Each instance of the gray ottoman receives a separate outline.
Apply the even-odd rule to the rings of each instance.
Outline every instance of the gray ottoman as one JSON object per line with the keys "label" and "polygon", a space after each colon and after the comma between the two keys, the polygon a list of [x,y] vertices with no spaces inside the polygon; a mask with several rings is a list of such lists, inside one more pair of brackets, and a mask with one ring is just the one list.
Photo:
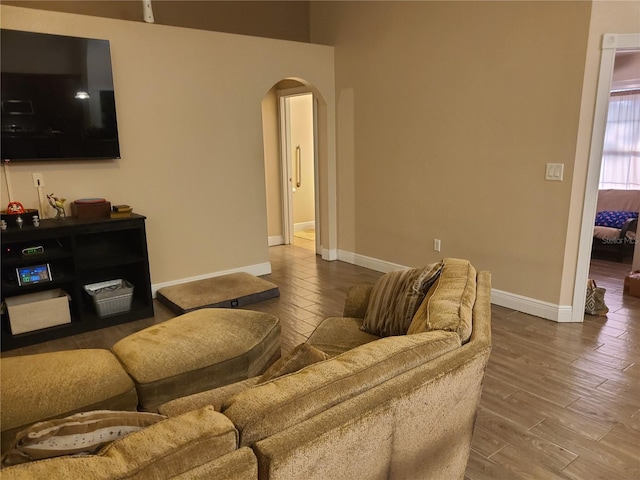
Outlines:
{"label": "gray ottoman", "polygon": [[277,317],[265,313],[239,309],[207,308],[190,312],[135,333],[117,342],[112,349],[129,375],[133,378],[138,394],[140,410],[155,411],[159,405],[173,399],[225,385],[259,375],[280,357],[280,323]]}

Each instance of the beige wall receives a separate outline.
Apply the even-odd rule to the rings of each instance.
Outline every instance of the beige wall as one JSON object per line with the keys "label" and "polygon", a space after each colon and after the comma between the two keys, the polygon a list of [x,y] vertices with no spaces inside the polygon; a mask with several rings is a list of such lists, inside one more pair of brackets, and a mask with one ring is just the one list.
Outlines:
{"label": "beige wall", "polygon": [[[154,284],[266,261],[265,176],[260,104],[271,87],[282,78],[299,78],[314,84],[323,102],[319,108],[320,162],[321,222],[331,221],[332,191],[333,149],[338,146],[339,249],[404,265],[417,265],[449,255],[470,258],[478,267],[492,270],[494,288],[554,304],[569,305],[572,297],[602,33],[639,32],[640,2],[595,2],[321,2],[311,4],[312,41],[335,45],[335,62],[332,49],[154,25],[76,16],[1,6],[2,27],[111,39],[123,159],[117,162],[37,164],[10,166],[16,195],[33,207],[37,200],[30,173],[43,171],[48,190],[73,198],[102,195],[116,202],[129,203],[148,216],[149,242]],[[545,162],[565,162],[565,182],[543,181]],[[324,248],[335,248],[334,233],[325,233]],[[132,2],[100,2],[123,7],[122,19]],[[432,240],[442,238],[442,253],[432,251]],[[207,104],[216,106],[214,115],[205,112]],[[2,205],[8,200],[2,179]],[[334,64],[337,97],[333,91]],[[211,61],[203,65],[200,54]]]}
{"label": "beige wall", "polygon": [[[122,159],[118,161],[30,163],[10,165],[14,196],[30,208],[38,203],[30,174],[37,171],[44,175],[47,190],[70,200],[85,197],[102,196],[115,203],[130,203],[136,212],[146,215],[152,279],[154,284],[268,263],[265,179],[261,102],[271,87],[284,78],[301,78],[314,85],[324,100],[325,134],[321,161],[331,163],[334,142],[331,134],[334,130],[333,48],[292,42],[13,7],[2,5],[1,27],[6,28],[110,39]],[[8,200],[3,177],[1,203],[5,206]]]}
{"label": "beige wall", "polygon": [[[590,2],[314,2],[311,6],[311,41],[335,45],[338,140],[338,247],[342,250],[403,265],[420,265],[447,256],[469,258],[477,267],[492,270],[494,288],[554,304],[559,304],[585,57],[589,30]],[[565,163],[564,182],[544,181],[545,163]],[[433,238],[442,239],[442,252],[433,252]]]}
{"label": "beige wall", "polygon": [[[178,26],[223,32],[309,42],[309,1],[279,1],[275,0],[261,1],[167,0],[152,0],[152,8],[156,24]],[[137,0],[2,0],[3,4],[46,10],[143,22],[142,2]]]}
{"label": "beige wall", "polygon": [[614,89],[618,88],[622,89],[627,88],[640,88],[640,51],[635,51],[631,52],[625,51],[621,51],[616,54],[614,69],[612,79],[612,88]]}

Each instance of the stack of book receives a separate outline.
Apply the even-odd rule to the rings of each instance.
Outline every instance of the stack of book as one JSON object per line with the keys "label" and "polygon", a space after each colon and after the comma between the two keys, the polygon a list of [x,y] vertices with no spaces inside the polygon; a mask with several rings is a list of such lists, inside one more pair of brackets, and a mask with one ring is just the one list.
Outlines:
{"label": "stack of book", "polygon": [[128,205],[116,205],[112,206],[111,218],[119,218],[130,217],[133,211],[132,207]]}

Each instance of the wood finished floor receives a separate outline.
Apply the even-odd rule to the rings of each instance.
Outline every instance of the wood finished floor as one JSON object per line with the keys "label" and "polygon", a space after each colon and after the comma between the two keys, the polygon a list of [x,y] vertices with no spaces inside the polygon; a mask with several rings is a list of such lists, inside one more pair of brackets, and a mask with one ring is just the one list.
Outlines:
{"label": "wood finished floor", "polygon": [[520,479],[627,480],[640,478],[640,299],[622,295],[623,281],[631,266],[593,259],[589,275],[598,285],[607,289],[605,300],[610,310],[606,318],[586,315],[583,324],[559,324],[497,306],[492,306],[492,330],[493,348],[486,375],[466,477],[470,480],[499,479]]}
{"label": "wood finished floor", "polygon": [[[465,480],[497,479],[502,480],[520,479],[625,480],[640,478],[640,298],[622,297],[623,278],[631,266],[595,260],[589,276],[607,290],[606,299],[610,312],[606,318],[586,316],[583,324],[559,324],[494,305],[492,309],[493,350],[487,369],[471,452]],[[292,246],[270,247],[272,274],[264,277],[280,286],[281,297],[247,307],[277,315],[282,320],[282,345],[284,354],[307,338],[323,318],[340,315],[347,288],[358,283],[373,283],[381,273],[341,262],[324,262],[314,255],[312,246],[297,238]],[[154,318],[139,321],[7,352],[3,356],[77,348],[108,348],[121,338],[137,330],[173,317],[172,313],[156,301]]]}

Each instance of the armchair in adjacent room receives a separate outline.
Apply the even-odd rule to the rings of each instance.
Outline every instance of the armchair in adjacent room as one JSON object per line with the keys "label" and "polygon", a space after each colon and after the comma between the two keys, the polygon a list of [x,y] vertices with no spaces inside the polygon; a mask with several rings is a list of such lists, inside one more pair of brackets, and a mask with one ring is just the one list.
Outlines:
{"label": "armchair in adjacent room", "polygon": [[640,212],[640,190],[599,190],[598,194],[597,207],[593,239],[592,256],[598,257],[609,256],[620,262],[629,256],[633,256],[634,247],[637,242],[637,234],[638,212]]}

